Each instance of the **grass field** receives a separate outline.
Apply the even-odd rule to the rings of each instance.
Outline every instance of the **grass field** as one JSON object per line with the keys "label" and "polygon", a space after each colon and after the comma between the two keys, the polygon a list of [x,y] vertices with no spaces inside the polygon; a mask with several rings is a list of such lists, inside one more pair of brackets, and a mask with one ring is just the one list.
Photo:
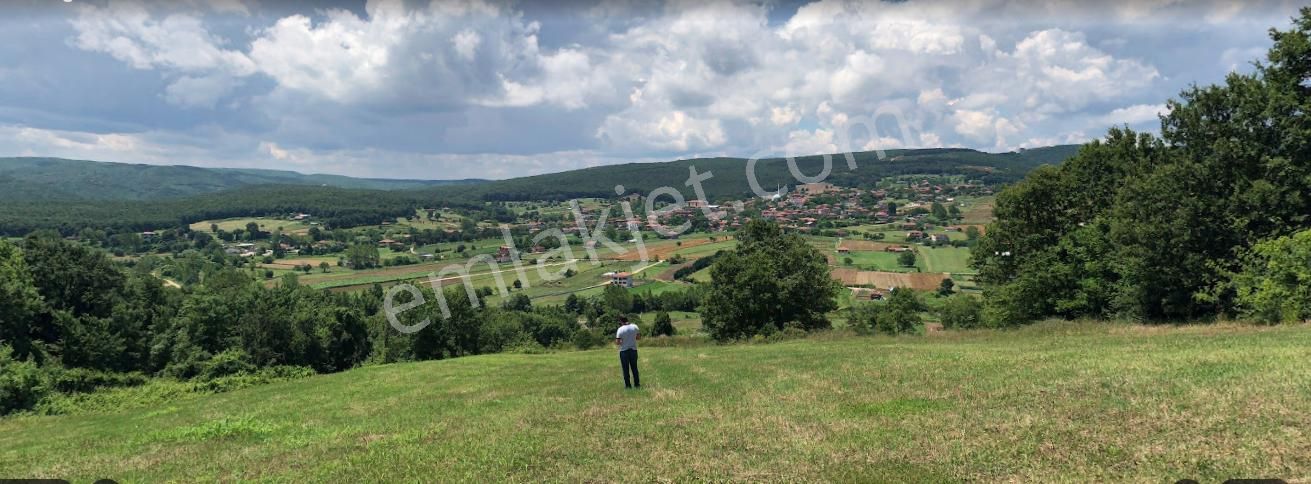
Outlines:
{"label": "grass field", "polygon": [[628,481],[632,480],[911,481],[1175,481],[1186,477],[1212,483],[1234,477],[1307,478],[1311,465],[1311,326],[1263,328],[1236,326],[1151,327],[1101,324],[1046,323],[1016,331],[950,333],[929,337],[821,337],[775,344],[642,349],[643,391],[623,391],[613,349],[538,355],[492,355],[441,361],[368,367],[348,372],[86,414],[12,417],[0,420],[0,476],[151,481],[279,480],[286,481]]}
{"label": "grass field", "polygon": [[853,266],[862,270],[871,270],[901,272],[914,271],[915,267],[905,267],[900,265],[897,253],[872,251],[853,251],[847,254],[835,253],[836,259],[840,265],[845,266],[845,258],[851,258],[853,262]]}
{"label": "grass field", "polygon": [[968,264],[970,253],[969,248],[945,247],[917,247],[917,256],[920,260],[919,265],[927,272],[971,273],[975,272]]}
{"label": "grass field", "polygon": [[287,233],[302,233],[310,227],[308,223],[277,218],[247,217],[218,220],[208,220],[191,224],[190,229],[194,231],[210,232],[211,225],[217,225],[220,230],[230,232],[236,229],[244,230],[249,223],[253,222],[257,223],[263,232],[271,232],[276,229],[280,228]]}

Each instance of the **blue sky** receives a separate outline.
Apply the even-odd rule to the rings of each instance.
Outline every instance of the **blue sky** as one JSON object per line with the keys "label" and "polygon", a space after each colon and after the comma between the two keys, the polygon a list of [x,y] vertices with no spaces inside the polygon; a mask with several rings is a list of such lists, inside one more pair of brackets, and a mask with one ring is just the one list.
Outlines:
{"label": "blue sky", "polygon": [[992,151],[1087,141],[1116,123],[1153,131],[1165,102],[1189,85],[1217,83],[1230,71],[1246,72],[1269,45],[1267,28],[1285,28],[1297,5],[1289,2],[1008,2],[999,0],[874,2],[559,1],[555,2],[444,1],[288,2],[267,0],[175,1],[16,0],[5,3],[0,29],[0,156],[50,156],[140,163],[269,168],[387,178],[503,178],[603,164],[707,156],[766,156],[905,147],[959,146]]}

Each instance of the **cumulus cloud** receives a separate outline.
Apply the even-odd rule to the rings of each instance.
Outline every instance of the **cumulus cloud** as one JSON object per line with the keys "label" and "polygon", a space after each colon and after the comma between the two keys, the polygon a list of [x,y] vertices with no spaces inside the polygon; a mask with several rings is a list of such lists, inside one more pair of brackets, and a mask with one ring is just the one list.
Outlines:
{"label": "cumulus cloud", "polygon": [[[103,6],[75,5],[68,46],[100,55],[163,80],[153,98],[177,111],[214,113],[211,123],[192,123],[190,129],[220,129],[227,147],[209,149],[215,159],[247,158],[312,165],[342,152],[341,161],[366,153],[435,161],[502,156],[525,164],[536,153],[588,153],[587,159],[600,161],[709,154],[749,155],[763,149],[794,152],[905,147],[962,146],[993,150],[1075,141],[1121,122],[1150,129],[1163,100],[1190,82],[1215,80],[1265,49],[1263,29],[1296,11],[1276,0],[1253,6],[1224,2],[1011,2],[1002,0],[875,2],[851,0],[816,0],[788,13],[771,4],[729,1],[609,2],[534,16],[526,6],[490,0],[370,0],[361,8],[271,10],[257,2],[177,3],[113,0]],[[146,138],[124,131],[139,147],[178,142],[178,152],[203,157],[205,136],[189,131]],[[1180,62],[1209,42],[1224,46],[1218,60],[1201,63]],[[83,144],[94,138],[60,135]]]}

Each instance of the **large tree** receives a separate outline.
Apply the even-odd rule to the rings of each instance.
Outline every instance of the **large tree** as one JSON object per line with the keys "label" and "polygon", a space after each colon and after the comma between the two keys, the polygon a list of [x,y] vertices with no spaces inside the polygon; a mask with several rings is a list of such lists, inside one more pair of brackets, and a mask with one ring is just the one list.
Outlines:
{"label": "large tree", "polygon": [[714,339],[727,340],[748,337],[764,331],[782,330],[787,323],[794,323],[807,330],[830,327],[824,314],[837,308],[835,297],[842,286],[832,278],[824,256],[796,234],[784,234],[778,224],[754,219],[738,232],[739,248],[722,255],[711,267],[711,284],[701,309],[704,323]]}
{"label": "large tree", "polygon": [[11,345],[15,359],[26,360],[31,353],[31,325],[35,317],[41,310],[41,300],[21,251],[14,245],[0,238],[0,345]]}
{"label": "large tree", "polygon": [[1223,85],[1191,88],[1169,103],[1169,114],[1163,115],[1160,138],[1113,128],[1106,140],[1092,142],[1061,166],[1037,169],[1025,180],[999,194],[995,212],[997,217],[972,254],[990,296],[984,318],[991,324],[1013,324],[1048,316],[1125,316],[1146,320],[1183,320],[1220,314],[1235,315],[1241,308],[1233,281],[1255,244],[1311,226],[1311,87],[1311,8],[1304,8],[1290,31],[1270,31],[1274,46],[1252,74],[1230,74]]}

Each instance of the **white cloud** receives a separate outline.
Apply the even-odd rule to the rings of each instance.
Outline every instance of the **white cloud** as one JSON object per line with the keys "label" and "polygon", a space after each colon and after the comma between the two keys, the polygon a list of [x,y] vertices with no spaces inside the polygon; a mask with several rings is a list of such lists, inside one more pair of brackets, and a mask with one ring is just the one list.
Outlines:
{"label": "white cloud", "polygon": [[1158,116],[1168,114],[1169,110],[1167,106],[1163,104],[1139,104],[1115,109],[1103,116],[1099,118],[1097,122],[1104,125],[1134,125],[1149,122],[1154,122],[1158,120]]}
{"label": "white cloud", "polygon": [[[819,0],[782,19],[766,5],[720,1],[608,2],[574,13],[571,24],[552,25],[572,12],[535,19],[505,3],[478,0],[369,0],[361,11],[304,9],[271,17],[257,2],[232,1],[220,5],[111,2],[105,7],[79,6],[69,46],[106,55],[138,70],[156,72],[164,85],[153,97],[181,108],[239,112],[252,126],[227,125],[230,131],[252,133],[224,140],[242,145],[231,152],[281,162],[329,157],[340,151],[413,152],[415,160],[434,154],[495,150],[515,157],[534,150],[552,153],[588,151],[618,158],[712,154],[750,155],[762,148],[831,151],[851,129],[862,148],[953,146],[998,149],[1075,139],[1117,123],[1150,125],[1163,100],[1204,72],[1219,76],[1261,53],[1264,22],[1279,9],[1232,6],[1224,1],[1088,4],[1065,0],[1041,3],[994,0],[882,2]],[[1212,61],[1185,66],[1171,56],[1196,55],[1188,41],[1208,41],[1211,34],[1230,35],[1237,25],[1256,32]],[[241,27],[210,22],[215,14]],[[489,149],[479,138],[506,144]]]}

